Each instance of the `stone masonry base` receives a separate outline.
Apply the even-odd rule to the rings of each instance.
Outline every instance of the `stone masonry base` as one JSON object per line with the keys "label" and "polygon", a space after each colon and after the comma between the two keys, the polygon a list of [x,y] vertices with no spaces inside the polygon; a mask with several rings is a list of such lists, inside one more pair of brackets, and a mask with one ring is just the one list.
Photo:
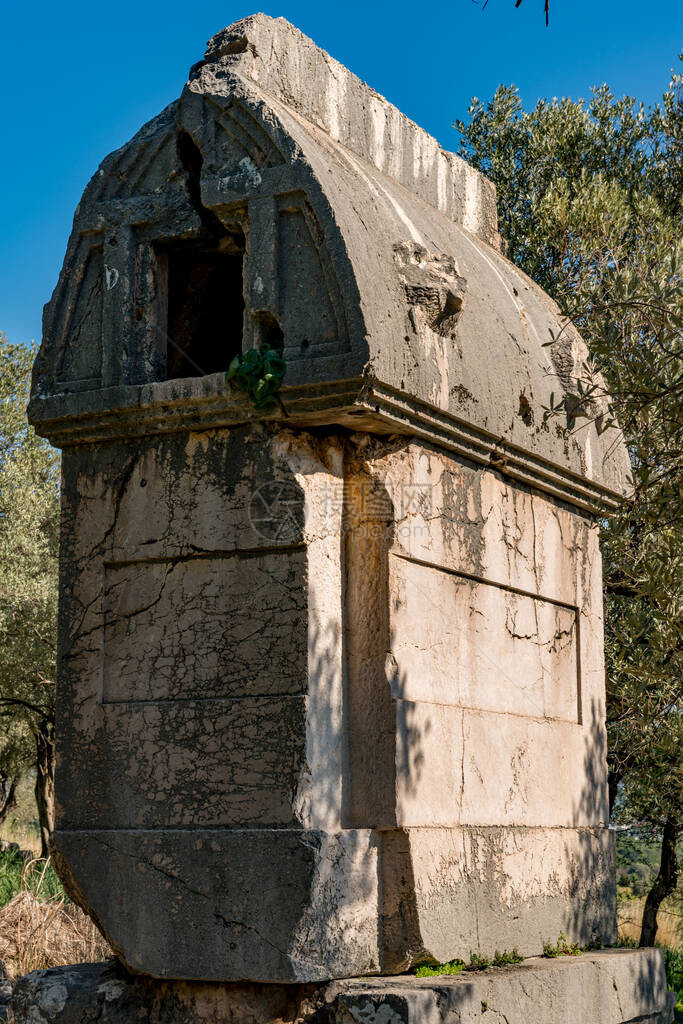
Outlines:
{"label": "stone masonry base", "polygon": [[667,993],[662,954],[654,949],[641,950],[610,950],[552,960],[533,958],[513,967],[426,979],[404,976],[354,979],[322,985],[286,985],[165,982],[127,975],[117,963],[83,964],[34,972],[18,979],[6,1017],[15,1024],[263,1024],[529,1024],[669,1024],[673,1019],[673,993]]}

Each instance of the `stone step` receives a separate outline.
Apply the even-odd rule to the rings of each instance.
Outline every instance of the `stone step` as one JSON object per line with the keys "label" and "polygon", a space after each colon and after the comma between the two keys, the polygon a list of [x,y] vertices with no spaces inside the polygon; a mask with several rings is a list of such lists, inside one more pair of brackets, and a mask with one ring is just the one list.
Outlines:
{"label": "stone step", "polygon": [[117,962],[77,965],[33,972],[17,980],[11,1002],[14,1024],[133,1024],[323,1024],[637,1024],[672,1024],[675,995],[667,991],[661,950],[609,950],[553,959],[533,958],[511,967],[422,979],[407,975],[344,980],[325,985],[224,984],[195,982],[163,982],[127,974]]}

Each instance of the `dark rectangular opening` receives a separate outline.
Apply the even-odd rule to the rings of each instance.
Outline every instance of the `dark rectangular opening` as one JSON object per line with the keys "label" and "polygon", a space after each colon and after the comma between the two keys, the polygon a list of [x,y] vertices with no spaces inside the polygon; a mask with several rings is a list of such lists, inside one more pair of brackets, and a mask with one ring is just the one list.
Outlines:
{"label": "dark rectangular opening", "polygon": [[168,250],[168,305],[166,379],[201,376],[227,370],[234,356],[242,353],[243,315],[244,311],[243,278],[244,235],[237,233],[223,236],[215,246],[184,246]]}

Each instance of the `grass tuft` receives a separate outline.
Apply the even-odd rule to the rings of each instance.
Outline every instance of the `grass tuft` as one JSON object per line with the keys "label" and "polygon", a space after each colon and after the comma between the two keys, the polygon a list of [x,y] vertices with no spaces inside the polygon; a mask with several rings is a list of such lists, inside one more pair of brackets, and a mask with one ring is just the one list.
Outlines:
{"label": "grass tuft", "polygon": [[62,898],[67,901],[60,881],[50,861],[44,861],[38,858],[25,860],[15,851],[0,851],[0,908],[5,907],[18,892],[27,891],[40,900],[48,900],[54,898]]}
{"label": "grass tuft", "polygon": [[492,962],[490,958],[470,951],[470,961],[466,968],[469,971],[477,971],[484,970],[491,966]]}
{"label": "grass tuft", "polygon": [[447,975],[456,975],[466,971],[481,971],[493,966],[498,968],[522,962],[523,958],[518,952],[516,948],[511,951],[501,951],[496,950],[493,959],[470,951],[470,963],[457,959],[441,964],[420,964],[415,969],[416,977],[423,978]]}
{"label": "grass tuft", "polygon": [[495,951],[492,963],[494,967],[500,967],[515,964],[522,962],[524,958],[520,955],[515,947],[510,951],[504,951],[501,953],[497,950]]}
{"label": "grass tuft", "polygon": [[11,978],[36,970],[76,963],[97,961],[111,957],[111,951],[93,923],[79,908],[69,901],[50,861],[37,859],[24,860],[14,851],[2,851],[0,855],[0,961]]}
{"label": "grass tuft", "polygon": [[446,963],[434,965],[430,964],[422,964],[417,966],[415,973],[418,978],[432,977],[446,975],[456,975],[461,973],[465,968],[464,962],[460,960],[454,960]]}
{"label": "grass tuft", "polygon": [[587,947],[582,947],[575,943],[569,943],[566,934],[561,932],[555,945],[547,943],[544,946],[543,956],[547,958],[555,958],[561,956],[578,956],[585,952]]}

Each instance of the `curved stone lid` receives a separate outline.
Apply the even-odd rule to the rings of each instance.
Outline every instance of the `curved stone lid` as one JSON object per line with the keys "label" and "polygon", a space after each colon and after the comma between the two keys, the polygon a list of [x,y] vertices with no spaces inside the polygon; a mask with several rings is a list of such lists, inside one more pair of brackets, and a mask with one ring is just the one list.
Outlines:
{"label": "curved stone lid", "polygon": [[[570,434],[558,419],[543,419],[553,391],[557,402],[582,370],[588,350],[574,329],[562,321],[555,303],[498,251],[494,187],[286,22],[259,14],[232,25],[211,40],[204,60],[194,67],[182,96],[102,164],[80,201],[61,277],[45,316],[43,345],[36,366],[30,414],[38,430],[60,445],[224,425],[263,415],[303,425],[323,423],[420,436],[594,512],[612,506],[628,489],[629,458],[616,428],[601,431],[600,408],[587,409]],[[204,246],[202,258],[241,252],[244,306],[241,348],[257,347],[273,324],[282,337],[288,373],[278,409],[261,415],[217,373],[168,380],[169,294],[176,286],[169,265],[187,246]]]}
{"label": "curved stone lid", "polygon": [[189,81],[202,79],[202,69],[209,64],[211,76],[216,74],[216,67],[239,68],[239,75],[252,82],[271,98],[277,100],[324,131],[331,139],[365,160],[489,243],[499,246],[495,188],[488,179],[455,154],[444,150],[434,138],[283,18],[273,18],[259,13],[238,22],[216,34],[208,43],[204,59],[191,69]]}

